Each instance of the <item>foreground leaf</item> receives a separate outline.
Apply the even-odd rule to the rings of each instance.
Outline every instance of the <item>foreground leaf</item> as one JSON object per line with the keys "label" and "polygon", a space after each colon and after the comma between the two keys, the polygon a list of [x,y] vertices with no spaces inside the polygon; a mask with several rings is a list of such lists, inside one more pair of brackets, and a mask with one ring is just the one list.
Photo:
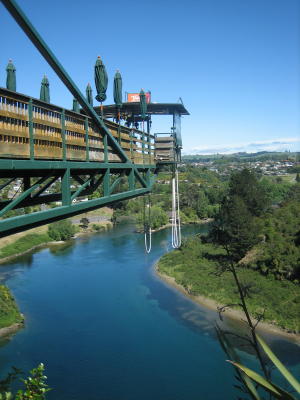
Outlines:
{"label": "foreground leaf", "polygon": [[[226,336],[217,324],[216,327],[216,332],[220,343],[225,353],[231,358],[238,362],[240,361],[239,357],[234,348],[228,340]],[[242,371],[236,368],[236,370],[245,388],[248,392],[249,393],[253,400],[261,400],[254,385],[247,375]]]}
{"label": "foreground leaf", "polygon": [[300,384],[296,379],[287,369],[276,356],[262,338],[258,335],[257,334],[257,339],[265,352],[276,367],[293,387],[299,394],[300,392]]}
{"label": "foreground leaf", "polygon": [[238,363],[228,360],[231,364],[232,364],[237,368],[242,371],[250,378],[265,389],[274,396],[278,399],[283,400],[295,400],[295,398],[287,392],[275,384],[268,381],[260,375],[254,371]]}

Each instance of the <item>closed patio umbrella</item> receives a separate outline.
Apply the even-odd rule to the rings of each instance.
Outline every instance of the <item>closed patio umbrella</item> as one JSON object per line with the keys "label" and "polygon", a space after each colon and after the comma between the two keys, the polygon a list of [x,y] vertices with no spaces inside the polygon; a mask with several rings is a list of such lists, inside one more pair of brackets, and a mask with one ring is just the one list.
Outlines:
{"label": "closed patio umbrella", "polygon": [[44,76],[41,83],[40,96],[40,100],[44,101],[45,102],[50,103],[50,94],[49,83],[48,79],[45,74]]}
{"label": "closed patio umbrella", "polygon": [[147,106],[146,100],[146,96],[143,89],[142,88],[139,95],[140,99],[140,106],[141,118],[144,120],[146,118]]}
{"label": "closed patio umbrella", "polygon": [[102,103],[102,102],[106,100],[106,93],[108,82],[108,78],[105,67],[100,57],[101,56],[98,56],[95,64],[94,71],[95,84],[97,92],[96,99],[98,101]]}
{"label": "closed patio umbrella", "polygon": [[86,88],[86,98],[88,102],[92,107],[93,105],[93,100],[92,89],[90,84],[89,82]]}
{"label": "closed patio umbrella", "polygon": [[6,87],[7,89],[12,91],[16,91],[16,69],[13,63],[12,64],[12,60],[9,60],[9,62],[6,68],[7,76],[6,83]]}
{"label": "closed patio umbrella", "polygon": [[114,101],[116,105],[117,111],[117,122],[119,123],[118,130],[118,134],[119,142],[121,141],[120,132],[120,110],[122,106],[122,78],[120,72],[117,70],[114,77],[114,82],[113,91]]}
{"label": "closed patio umbrella", "polygon": [[77,99],[73,98],[73,105],[72,110],[75,112],[79,113],[79,104]]}
{"label": "closed patio umbrella", "polygon": [[114,84],[113,91],[114,101],[116,105],[116,106],[119,110],[122,106],[122,78],[120,72],[117,70],[114,77]]}

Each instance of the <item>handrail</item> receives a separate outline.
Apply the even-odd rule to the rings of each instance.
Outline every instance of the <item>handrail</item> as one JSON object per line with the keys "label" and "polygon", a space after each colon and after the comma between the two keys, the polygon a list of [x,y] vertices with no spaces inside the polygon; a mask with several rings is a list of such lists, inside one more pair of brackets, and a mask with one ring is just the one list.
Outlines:
{"label": "handrail", "polygon": [[[34,158],[50,158],[51,154],[56,158],[61,158],[64,151],[72,153],[71,159],[86,161],[99,161],[104,152],[104,143],[98,127],[94,124],[93,119],[83,114],[68,110],[19,93],[10,91],[0,87],[0,133],[14,137],[24,136],[31,140],[31,153]],[[119,139],[121,148],[134,164],[154,164],[154,141],[150,135],[144,132],[120,125],[120,136],[118,130],[119,125],[112,121],[105,120],[105,124],[114,138]],[[11,143],[9,152],[0,150],[0,157],[14,156],[23,158],[27,153],[22,149],[19,155],[15,144],[15,151]],[[108,149],[111,156],[108,161],[121,161],[118,152],[109,144]],[[40,146],[52,146],[51,151],[41,150]],[[32,122],[33,130],[30,138],[29,126]],[[18,139],[14,139],[13,143],[19,143]]]}

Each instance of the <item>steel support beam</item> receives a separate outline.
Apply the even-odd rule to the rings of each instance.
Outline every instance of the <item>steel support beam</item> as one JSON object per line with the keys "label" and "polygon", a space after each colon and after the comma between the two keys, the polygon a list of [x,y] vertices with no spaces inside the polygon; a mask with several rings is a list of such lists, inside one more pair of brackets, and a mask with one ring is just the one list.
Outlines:
{"label": "steel support beam", "polygon": [[34,190],[38,188],[40,184],[44,182],[45,180],[49,178],[49,176],[45,176],[47,177],[43,177],[39,180],[33,185],[26,190],[23,191],[19,196],[8,203],[0,212],[0,217],[1,217],[7,212],[11,210],[16,207],[19,203],[27,198]]}
{"label": "steel support beam", "polygon": [[[75,170],[81,171],[86,170],[104,170],[108,168],[112,170],[126,170],[137,169],[142,171],[145,169],[149,168],[153,169],[153,165],[149,164],[133,165],[132,163],[106,162],[94,162],[66,161],[42,160],[28,160],[6,159],[0,159],[0,178],[7,177],[7,171],[31,171],[38,170],[36,171],[45,170],[58,170],[68,168]],[[84,172],[80,172],[80,174],[84,174]]]}
{"label": "steel support beam", "polygon": [[74,216],[118,201],[125,200],[143,195],[149,193],[151,189],[149,188],[142,188],[121,193],[105,196],[98,199],[89,200],[88,202],[77,203],[66,206],[57,207],[53,209],[38,212],[15,217],[4,220],[1,221],[0,228],[0,237],[2,237],[28,229],[58,220]]}
{"label": "steel support beam", "polygon": [[71,204],[71,191],[70,187],[71,183],[70,174],[70,170],[68,167],[64,172],[62,176],[61,184],[62,198],[62,204],[65,206],[67,206]]}
{"label": "steel support beam", "polygon": [[[127,156],[119,144],[114,138],[111,133],[102,120],[97,114],[93,108],[87,101],[85,97],[58,60],[46,43],[14,0],[2,0],[2,2],[5,7],[45,59],[53,69],[72,94],[78,101],[84,110],[92,119],[95,124],[103,134],[104,138],[107,137],[111,146],[118,153],[123,161],[131,164],[131,160]],[[143,179],[135,165],[133,164],[135,175],[144,187],[148,187],[146,183]]]}

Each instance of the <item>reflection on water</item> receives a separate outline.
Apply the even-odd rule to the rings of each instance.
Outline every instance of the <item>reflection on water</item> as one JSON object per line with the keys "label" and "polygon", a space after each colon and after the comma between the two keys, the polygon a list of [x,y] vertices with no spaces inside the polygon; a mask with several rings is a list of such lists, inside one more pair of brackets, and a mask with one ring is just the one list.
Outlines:
{"label": "reflection on water", "polygon": [[[2,272],[2,268],[5,268],[5,266],[12,266],[16,264],[17,263],[25,266],[29,266],[32,264],[33,260],[33,253],[31,252],[17,257],[11,260],[6,262],[5,264],[1,264],[0,267],[0,272]],[[34,252],[41,250],[41,249],[37,250]]]}
{"label": "reflection on water", "polygon": [[64,256],[72,252],[73,247],[75,246],[76,242],[75,240],[71,240],[64,243],[57,245],[57,244],[49,246],[49,250],[51,254],[57,257],[60,256]]}
{"label": "reflection on water", "polygon": [[[56,390],[49,393],[49,400],[83,399],[96,400],[103,399],[142,400],[195,400],[201,398],[208,400],[236,398],[232,371],[225,362],[225,357],[215,337],[214,328],[218,315],[215,311],[197,305],[173,288],[169,287],[154,274],[153,265],[165,252],[170,251],[170,229],[153,234],[153,250],[150,255],[145,255],[143,235],[134,233],[132,226],[124,225],[113,230],[79,238],[64,245],[42,250],[11,265],[1,266],[0,278],[9,285],[26,317],[25,329],[14,336],[11,341],[3,343],[0,352],[0,373],[3,377],[11,365],[16,365],[26,372],[43,360],[47,368],[48,384]],[[293,366],[297,363],[296,355],[300,348],[277,336],[271,336],[273,347],[287,364]],[[207,227],[188,226],[183,229],[184,235],[192,234]],[[241,324],[228,319],[227,328],[240,329]]]}

